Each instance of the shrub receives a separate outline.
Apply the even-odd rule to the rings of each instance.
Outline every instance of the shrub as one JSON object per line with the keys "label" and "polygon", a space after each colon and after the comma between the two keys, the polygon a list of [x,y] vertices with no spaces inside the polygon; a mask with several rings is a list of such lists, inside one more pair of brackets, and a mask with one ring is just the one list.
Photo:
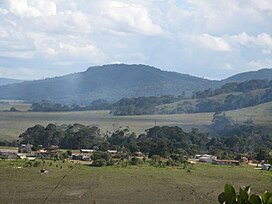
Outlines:
{"label": "shrub", "polygon": [[266,191],[263,195],[253,194],[250,195],[250,186],[247,186],[239,189],[239,193],[237,195],[233,186],[228,184],[226,184],[223,192],[218,196],[218,200],[220,204],[271,204],[272,202],[272,192],[268,192]]}
{"label": "shrub", "polygon": [[95,161],[99,159],[104,159],[107,163],[110,159],[111,161],[111,155],[109,153],[105,152],[95,152],[91,157],[91,159]]}
{"label": "shrub", "polygon": [[102,167],[107,165],[107,161],[104,159],[98,159],[94,161],[93,162],[91,165],[92,166],[98,167]]}
{"label": "shrub", "polygon": [[41,166],[41,161],[36,161],[33,163],[33,167],[37,167]]}
{"label": "shrub", "polygon": [[141,160],[140,159],[136,157],[132,157],[130,161],[130,164],[133,165],[137,165],[141,163]]}

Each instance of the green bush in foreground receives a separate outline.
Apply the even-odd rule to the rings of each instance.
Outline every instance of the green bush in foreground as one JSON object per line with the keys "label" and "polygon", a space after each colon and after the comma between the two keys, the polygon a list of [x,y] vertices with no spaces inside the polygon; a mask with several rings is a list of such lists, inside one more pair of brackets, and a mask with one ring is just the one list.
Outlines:
{"label": "green bush in foreground", "polygon": [[226,184],[223,192],[218,196],[218,200],[220,204],[272,204],[272,192],[268,192],[266,191],[263,195],[253,194],[250,195],[250,186],[247,186],[239,189],[239,193],[237,195],[233,186],[228,184]]}

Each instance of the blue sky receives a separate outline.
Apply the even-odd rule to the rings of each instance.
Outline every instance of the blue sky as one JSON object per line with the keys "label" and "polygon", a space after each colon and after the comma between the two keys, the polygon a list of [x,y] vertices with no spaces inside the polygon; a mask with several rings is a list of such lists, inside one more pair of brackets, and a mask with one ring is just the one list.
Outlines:
{"label": "blue sky", "polygon": [[0,0],[0,77],[23,79],[36,79],[57,76],[86,70],[89,66],[115,63],[146,64],[160,68],[164,70],[175,71],[212,79],[221,79],[240,72],[256,70],[267,67],[272,67],[272,0],[228,0],[224,1],[212,0],[130,0],[123,1],[97,0]]}

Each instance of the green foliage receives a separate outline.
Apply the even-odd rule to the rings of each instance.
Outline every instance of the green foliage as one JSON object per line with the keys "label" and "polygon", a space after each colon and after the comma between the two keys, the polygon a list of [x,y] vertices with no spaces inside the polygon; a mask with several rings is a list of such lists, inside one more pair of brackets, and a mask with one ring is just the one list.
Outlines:
{"label": "green foliage", "polygon": [[156,113],[165,114],[188,113],[213,112],[232,110],[248,107],[254,106],[259,104],[268,102],[272,101],[272,81],[264,80],[252,80],[239,83],[231,83],[223,85],[221,88],[214,90],[210,89],[203,91],[194,92],[192,99],[188,99],[179,101],[174,103],[164,104],[165,105],[156,106]]}
{"label": "green foliage", "polygon": [[154,114],[156,110],[156,106],[163,104],[172,103],[180,100],[182,98],[171,95],[164,95],[166,96],[157,97],[153,96],[149,97],[127,98],[124,98],[113,104],[113,108],[110,112],[114,115],[141,115]]}
{"label": "green foliage", "polygon": [[[242,124],[242,125],[233,124],[223,115],[216,115],[213,126],[217,127],[217,131],[222,135],[212,138],[207,134],[201,132],[195,128],[188,132],[183,131],[181,127],[158,126],[147,129],[145,134],[141,134],[138,136],[127,128],[120,128],[111,133],[102,134],[99,128],[86,126],[80,124],[76,124],[63,126],[57,126],[51,123],[46,127],[39,125],[28,128],[25,132],[20,135],[20,143],[33,145],[34,150],[42,147],[49,148],[53,145],[57,145],[65,149],[69,149],[94,148],[101,151],[106,151],[109,149],[115,149],[119,151],[115,158],[128,158],[129,154],[139,151],[149,156],[156,155],[166,158],[170,157],[174,162],[183,163],[187,155],[194,155],[200,152],[209,152],[217,156],[222,159],[233,159],[236,153],[242,154],[249,153],[254,156],[257,153],[257,159],[271,161],[272,157],[268,150],[272,148],[272,136],[262,133],[263,129],[253,125]],[[107,153],[97,152],[92,156],[106,159],[108,162],[110,155]],[[56,159],[64,159],[71,155],[71,151],[67,151],[56,155]],[[169,161],[169,166],[174,163]],[[99,158],[93,158],[94,161]],[[264,152],[258,152],[259,150]]]}
{"label": "green foliage", "polygon": [[79,111],[98,110],[107,110],[111,109],[112,104],[102,99],[101,99],[93,101],[90,105],[83,106],[75,105],[76,104],[70,105],[55,103],[56,104],[47,101],[37,102],[32,104],[30,110],[34,112],[60,112],[75,111]]}
{"label": "green foliage", "polygon": [[107,162],[111,160],[111,155],[109,153],[105,152],[95,152],[91,155],[91,159],[95,161],[101,159],[103,159]]}
{"label": "green foliage", "polygon": [[107,165],[107,161],[106,160],[101,158],[101,159],[94,160],[91,165],[92,166],[98,167],[102,167]]}
{"label": "green foliage", "polygon": [[37,160],[38,161],[36,161],[33,163],[33,167],[37,167],[41,166],[42,162]]}
{"label": "green foliage", "polygon": [[133,165],[137,165],[142,163],[142,160],[136,157],[132,157],[130,160],[130,164]]}
{"label": "green foliage", "polygon": [[64,152],[62,152],[62,157],[63,159],[67,159],[69,156],[68,152],[66,151]]}
{"label": "green foliage", "polygon": [[223,192],[218,196],[218,200],[220,204],[272,204],[272,192],[267,192],[267,191],[263,194],[262,195],[252,194],[250,196],[250,190],[251,190],[250,186],[247,186],[243,188],[240,188],[238,193],[237,193],[232,185],[226,184]]}

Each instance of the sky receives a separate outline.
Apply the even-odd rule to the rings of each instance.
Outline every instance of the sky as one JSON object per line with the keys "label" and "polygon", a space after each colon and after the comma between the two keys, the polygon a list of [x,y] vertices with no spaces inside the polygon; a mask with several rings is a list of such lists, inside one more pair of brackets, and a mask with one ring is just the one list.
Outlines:
{"label": "sky", "polygon": [[221,79],[242,72],[272,67],[272,0],[227,0],[223,1],[213,0],[120,0],[113,1],[109,0],[0,0],[0,77],[23,79],[36,79],[52,77],[72,73],[84,71],[91,66],[116,63],[143,64],[154,66],[163,70],[174,71],[212,79]]}

